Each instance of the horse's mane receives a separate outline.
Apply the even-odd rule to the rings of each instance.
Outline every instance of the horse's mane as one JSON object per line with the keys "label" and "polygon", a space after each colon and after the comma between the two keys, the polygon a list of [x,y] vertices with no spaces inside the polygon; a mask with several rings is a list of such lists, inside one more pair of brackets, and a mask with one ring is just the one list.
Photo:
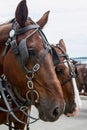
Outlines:
{"label": "horse's mane", "polygon": [[11,23],[14,21],[14,18],[12,19],[11,20],[1,24],[0,25],[1,26]]}

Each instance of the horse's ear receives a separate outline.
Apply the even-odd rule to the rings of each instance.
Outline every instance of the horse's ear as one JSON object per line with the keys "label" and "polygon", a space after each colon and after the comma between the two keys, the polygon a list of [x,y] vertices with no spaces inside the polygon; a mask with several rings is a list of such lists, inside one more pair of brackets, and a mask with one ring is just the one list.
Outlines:
{"label": "horse's ear", "polygon": [[65,53],[66,51],[66,47],[64,42],[62,38],[59,42],[59,46],[64,49]]}
{"label": "horse's ear", "polygon": [[37,23],[42,29],[47,22],[48,20],[48,18],[50,11],[48,11],[39,19],[41,20],[37,21]]}
{"label": "horse's ear", "polygon": [[23,27],[25,26],[26,19],[27,21],[28,13],[28,9],[26,4],[26,0],[22,0],[18,5],[16,10],[15,15],[16,20],[22,28]]}

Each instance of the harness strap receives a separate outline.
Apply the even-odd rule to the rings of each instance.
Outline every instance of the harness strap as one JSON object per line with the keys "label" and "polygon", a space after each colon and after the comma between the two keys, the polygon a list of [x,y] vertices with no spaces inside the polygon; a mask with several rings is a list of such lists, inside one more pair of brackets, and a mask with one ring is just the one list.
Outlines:
{"label": "harness strap", "polygon": [[15,33],[16,37],[18,35],[20,35],[30,30],[39,28],[41,27],[37,24],[33,24],[35,25],[30,25],[25,27],[21,29],[16,30]]}
{"label": "harness strap", "polygon": [[12,124],[11,120],[11,116],[8,112],[8,118],[9,130],[12,130]]}
{"label": "harness strap", "polygon": [[[11,130],[13,129],[16,130],[20,130],[18,129],[13,126],[11,126]],[[4,124],[9,127],[9,124],[7,123]]]}
{"label": "harness strap", "polygon": [[2,58],[3,56],[4,58],[7,53],[10,47],[11,38],[10,40],[10,38],[6,41],[5,45],[6,45],[4,50],[2,54]]}
{"label": "harness strap", "polygon": [[17,107],[20,107],[18,103],[16,101],[15,97],[14,97],[12,92],[11,89],[9,89],[10,86],[8,84],[5,77],[3,75],[4,79],[4,85],[6,90],[10,96]]}
{"label": "harness strap", "polygon": [[[7,104],[9,104],[10,109],[7,107],[8,109],[7,109],[0,107],[0,111],[2,111],[8,113],[8,124],[5,124],[6,125],[9,126],[9,130],[11,130],[11,127],[14,129],[16,129],[11,124],[10,116],[13,116],[14,117],[11,113],[12,111],[20,110],[27,118],[31,118],[33,121],[29,123],[30,124],[35,122],[40,119],[39,118],[36,119],[36,118],[33,117],[29,115],[29,116],[27,112],[25,112],[26,111],[26,106],[25,106],[27,104],[29,106],[30,105],[30,101],[27,101],[25,102],[25,101],[23,101],[24,103],[21,104],[21,102],[19,102],[19,104],[16,101],[15,97],[12,95],[13,93],[12,93],[11,89],[9,87],[7,82],[7,80],[6,78],[5,75],[2,75],[0,79],[0,92],[2,96],[3,100],[8,97],[7,96],[5,96],[5,92],[2,93],[2,91],[1,90],[3,89],[3,91],[6,91],[8,95],[9,94],[10,97],[11,97],[11,99],[10,98],[11,102],[13,101],[16,104],[17,108],[11,109],[11,107],[9,103],[11,103],[8,101],[8,98],[6,102],[4,101],[5,102],[5,104],[7,106]],[[26,122],[25,124],[29,125]],[[17,121],[19,121],[18,119]],[[1,85],[3,85],[1,86]],[[6,103],[7,102],[7,104]],[[29,102],[27,103],[27,102]],[[4,97],[4,98],[3,97]],[[12,100],[11,99],[12,99]],[[21,104],[21,105],[20,105]],[[14,118],[15,119],[15,118]],[[20,122],[21,123],[21,122]]]}
{"label": "harness strap", "polygon": [[39,27],[39,30],[38,30],[41,36],[43,44],[45,49],[48,48],[49,48],[50,51],[51,49],[50,45],[46,37],[41,29]]}
{"label": "harness strap", "polygon": [[0,80],[0,91],[3,98],[6,106],[10,114],[14,119],[23,124],[25,124],[25,123],[17,118],[13,112],[7,99],[4,92],[1,79]]}
{"label": "harness strap", "polygon": [[7,113],[10,112],[10,111],[1,107],[0,106],[0,111],[7,112]]}

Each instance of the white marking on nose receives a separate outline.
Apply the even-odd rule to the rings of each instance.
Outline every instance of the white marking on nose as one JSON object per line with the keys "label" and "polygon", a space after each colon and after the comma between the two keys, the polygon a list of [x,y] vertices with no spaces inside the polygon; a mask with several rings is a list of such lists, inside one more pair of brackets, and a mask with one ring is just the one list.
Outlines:
{"label": "white marking on nose", "polygon": [[75,78],[72,78],[73,87],[74,87],[75,98],[75,102],[77,107],[81,108],[82,102],[81,104],[81,100],[79,94],[79,93],[76,82]]}
{"label": "white marking on nose", "polygon": [[[75,99],[76,107],[82,108],[81,107],[81,103],[82,105],[81,100],[79,94],[79,92],[77,86],[76,81],[74,77],[72,77],[72,81],[74,90],[75,97],[74,101]],[[67,62],[63,63],[65,64],[68,69],[69,69],[68,63],[69,63],[70,67],[71,65],[71,63],[69,61],[67,64]],[[72,68],[73,67],[71,67],[71,68]]]}

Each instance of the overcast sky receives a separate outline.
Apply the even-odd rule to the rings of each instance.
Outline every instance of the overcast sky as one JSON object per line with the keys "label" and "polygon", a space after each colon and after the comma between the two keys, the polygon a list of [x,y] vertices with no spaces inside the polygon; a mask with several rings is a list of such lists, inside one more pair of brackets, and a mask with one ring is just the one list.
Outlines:
{"label": "overcast sky", "polygon": [[[29,16],[35,21],[37,21],[46,11],[50,10],[50,13],[48,22],[43,31],[44,31],[45,34],[47,38],[50,43],[58,43],[58,42],[61,38],[65,41],[67,49],[67,53],[72,57],[87,56],[87,0],[27,0],[27,3],[29,11]],[[0,3],[0,23],[3,22],[4,22],[14,17],[14,15],[16,7],[21,0],[2,0]]]}

